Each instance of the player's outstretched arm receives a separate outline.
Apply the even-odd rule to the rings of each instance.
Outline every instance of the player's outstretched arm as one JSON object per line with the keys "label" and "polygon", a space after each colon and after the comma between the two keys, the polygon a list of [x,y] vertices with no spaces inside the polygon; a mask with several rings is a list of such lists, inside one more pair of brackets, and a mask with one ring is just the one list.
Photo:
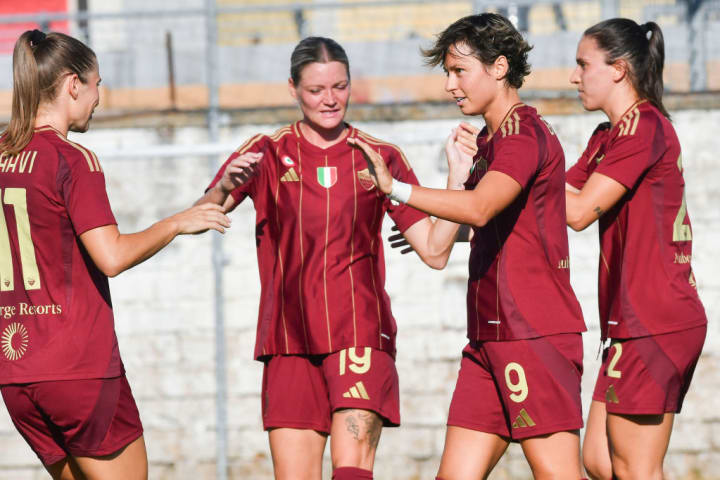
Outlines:
{"label": "player's outstretched arm", "polygon": [[508,175],[497,171],[488,171],[472,191],[452,191],[405,184],[394,182],[382,158],[369,146],[354,138],[351,143],[358,146],[366,159],[372,167],[371,172],[375,184],[382,192],[398,199],[417,209],[429,214],[452,222],[482,227],[510,204],[522,191],[520,184]]}
{"label": "player's outstretched arm", "polygon": [[223,212],[223,207],[210,203],[192,207],[160,221],[140,232],[129,234],[121,234],[116,225],[108,225],[88,230],[80,235],[80,239],[95,264],[105,275],[112,277],[148,259],[168,244],[178,235],[202,232],[208,229],[216,230],[222,233],[230,226],[230,220]]}
{"label": "player's outstretched arm", "polygon": [[211,203],[223,206],[226,212],[232,210],[235,206],[235,200],[230,194],[231,191],[251,180],[257,173],[259,163],[262,159],[263,154],[259,152],[246,152],[230,161],[227,165],[220,180],[214,187],[210,189],[199,199],[195,203],[196,206],[204,203]]}
{"label": "player's outstretched arm", "polygon": [[614,206],[627,191],[626,186],[607,176],[594,171],[590,176],[581,191],[566,183],[566,205],[567,225],[577,232],[586,228]]}

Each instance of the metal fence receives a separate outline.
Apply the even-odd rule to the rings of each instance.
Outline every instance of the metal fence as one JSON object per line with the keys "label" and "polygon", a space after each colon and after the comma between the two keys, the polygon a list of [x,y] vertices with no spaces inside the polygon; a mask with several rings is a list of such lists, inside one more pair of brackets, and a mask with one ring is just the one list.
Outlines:
{"label": "metal fence", "polygon": [[[219,143],[220,110],[282,106],[292,103],[285,86],[288,77],[290,52],[298,41],[309,34],[335,37],[346,49],[351,61],[354,103],[381,104],[445,100],[441,72],[425,67],[420,53],[442,29],[461,16],[484,11],[497,11],[509,17],[535,47],[529,56],[534,70],[525,87],[539,94],[558,95],[572,91],[567,79],[575,63],[575,47],[584,29],[603,19],[621,15],[640,21],[656,20],[664,30],[666,45],[666,88],[673,92],[720,90],[720,1],[682,0],[516,0],[511,2],[420,0],[367,1],[353,0],[304,1],[272,0],[117,0],[113,2],[94,2],[91,10],[86,0],[77,0],[75,11],[3,14],[0,0],[0,121],[9,117],[12,82],[12,47],[18,35],[29,28],[63,31],[86,41],[98,54],[103,81],[102,110],[129,114],[162,110],[208,110],[208,144],[193,146],[166,146],[157,152],[145,148],[141,155],[126,151],[122,155],[147,159],[179,153],[208,156],[209,175],[215,172],[218,153],[232,149]],[[216,385],[217,479],[227,478],[228,465],[227,440],[223,281],[224,255],[218,235],[213,237],[212,253],[214,280]]]}
{"label": "metal fence", "polygon": [[582,30],[606,17],[625,16],[641,21],[654,20],[662,26],[666,39],[666,82],[669,92],[720,90],[720,1],[684,0],[517,0],[510,2],[475,0],[454,1],[426,0],[363,1],[355,0],[314,1],[262,0],[188,0],[172,2],[159,0],[120,0],[113,2],[94,2],[91,10],[80,0],[76,11],[0,15],[0,110],[7,115],[11,82],[11,53],[13,41],[22,30],[35,27],[64,31],[85,40],[99,55],[104,87],[103,106],[106,110],[128,112],[149,110],[206,108],[213,93],[221,107],[230,109],[287,105],[291,102],[284,85],[287,79],[290,52],[299,39],[312,34],[336,38],[348,51],[354,83],[353,102],[378,104],[443,100],[440,71],[426,68],[418,51],[451,22],[464,15],[482,11],[498,11],[507,15],[535,47],[530,55],[533,71],[525,88],[543,92],[572,90],[566,78],[574,65],[575,49]]}

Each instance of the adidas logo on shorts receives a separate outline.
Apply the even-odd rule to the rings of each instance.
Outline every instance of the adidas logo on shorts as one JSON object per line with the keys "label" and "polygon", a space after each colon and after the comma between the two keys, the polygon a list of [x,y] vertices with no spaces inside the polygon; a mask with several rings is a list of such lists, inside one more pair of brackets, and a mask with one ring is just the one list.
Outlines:
{"label": "adidas logo on shorts", "polygon": [[343,398],[352,398],[369,400],[370,398],[362,382],[363,381],[358,381],[354,386],[350,387],[350,389],[343,394]]}
{"label": "adidas logo on shorts", "polygon": [[517,428],[532,427],[536,425],[535,423],[529,415],[524,408],[523,408],[515,420],[512,425],[513,428]]}

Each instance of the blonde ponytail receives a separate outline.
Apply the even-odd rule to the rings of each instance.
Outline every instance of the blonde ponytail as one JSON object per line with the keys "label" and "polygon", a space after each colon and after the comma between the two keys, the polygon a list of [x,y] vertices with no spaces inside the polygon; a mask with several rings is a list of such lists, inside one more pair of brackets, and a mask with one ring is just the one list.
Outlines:
{"label": "blonde ponytail", "polygon": [[27,31],[20,36],[15,45],[13,55],[13,86],[11,116],[8,127],[0,143],[0,150],[10,154],[15,154],[22,150],[29,142],[33,133],[34,124],[40,100],[40,85],[37,66],[33,52],[33,46],[30,39],[33,32]]}

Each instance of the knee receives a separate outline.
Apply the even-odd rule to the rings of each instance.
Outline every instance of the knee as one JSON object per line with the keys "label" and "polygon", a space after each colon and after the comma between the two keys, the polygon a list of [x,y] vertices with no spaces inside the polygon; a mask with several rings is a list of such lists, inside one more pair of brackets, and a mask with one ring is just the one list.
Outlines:
{"label": "knee", "polygon": [[636,462],[629,462],[622,458],[617,458],[613,457],[612,464],[612,471],[616,479],[620,480],[640,478],[650,480],[663,480],[662,465],[657,465],[642,461]]}
{"label": "knee", "polygon": [[332,466],[334,470],[341,467],[371,468],[374,463],[375,449],[369,442],[358,441],[355,445],[346,443],[340,448],[333,449],[331,456]]}
{"label": "knee", "polygon": [[598,455],[594,452],[590,452],[584,449],[583,450],[583,465],[589,477],[593,480],[611,480],[613,477],[613,466],[608,455]]}
{"label": "knee", "polygon": [[581,470],[578,462],[572,466],[532,465],[531,468],[534,480],[572,479],[578,479],[582,477]]}

